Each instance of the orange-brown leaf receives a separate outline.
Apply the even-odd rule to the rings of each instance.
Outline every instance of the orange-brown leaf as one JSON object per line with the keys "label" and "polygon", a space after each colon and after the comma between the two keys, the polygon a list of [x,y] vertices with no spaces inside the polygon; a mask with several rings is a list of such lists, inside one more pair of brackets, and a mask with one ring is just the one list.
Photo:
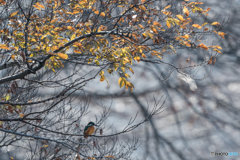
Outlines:
{"label": "orange-brown leaf", "polygon": [[67,30],[68,29],[72,31],[75,31],[75,29],[71,26],[67,26]]}
{"label": "orange-brown leaf", "polygon": [[222,37],[224,40],[224,35],[226,35],[226,33],[222,32],[218,32],[218,35]]}
{"label": "orange-brown leaf", "polygon": [[0,44],[0,49],[4,49],[9,50],[9,46],[8,48],[6,44]]}
{"label": "orange-brown leaf", "polygon": [[211,57],[208,62],[207,65],[212,64],[212,58],[214,57]]}
{"label": "orange-brown leaf", "polygon": [[101,12],[100,16],[105,17],[105,13],[103,12]]}
{"label": "orange-brown leaf", "polygon": [[175,15],[182,21],[184,21],[185,20],[182,15]]}
{"label": "orange-brown leaf", "polygon": [[160,27],[162,27],[162,26],[159,22],[155,21],[154,20],[153,25]]}
{"label": "orange-brown leaf", "polygon": [[116,158],[114,156],[108,155],[109,156],[104,156],[107,158]]}
{"label": "orange-brown leaf", "polygon": [[100,79],[100,82],[103,82],[105,80],[105,76],[102,75]]}
{"label": "orange-brown leaf", "polygon": [[146,11],[146,8],[142,5],[140,5],[139,8],[144,11]]}
{"label": "orange-brown leaf", "polygon": [[17,12],[13,12],[10,16],[12,17],[16,15],[18,15],[16,14],[20,11],[15,11]]}
{"label": "orange-brown leaf", "polygon": [[203,27],[198,24],[194,24],[191,26],[199,29],[203,29],[201,28]]}
{"label": "orange-brown leaf", "polygon": [[139,23],[139,28],[140,26],[143,30],[145,28],[140,24]]}
{"label": "orange-brown leaf", "polygon": [[138,61],[139,63],[140,61],[140,57],[138,56],[137,55],[134,59]]}
{"label": "orange-brown leaf", "polygon": [[218,45],[214,46],[215,47],[218,49],[222,49],[222,47],[220,46],[216,46]]}
{"label": "orange-brown leaf", "polygon": [[169,5],[167,6],[162,10],[165,10],[171,7],[171,5]]}
{"label": "orange-brown leaf", "polygon": [[188,18],[189,15],[189,11],[185,5],[184,7],[183,12]]}
{"label": "orange-brown leaf", "polygon": [[210,25],[217,25],[217,26],[221,24],[218,22],[214,22]]}
{"label": "orange-brown leaf", "polygon": [[143,53],[142,52],[142,57],[146,59],[146,55]]}
{"label": "orange-brown leaf", "polygon": [[171,25],[168,20],[167,23],[166,23],[168,28],[172,27],[171,26]]}
{"label": "orange-brown leaf", "polygon": [[204,31],[207,31],[208,29],[209,28],[205,28]]}
{"label": "orange-brown leaf", "polygon": [[201,43],[202,44],[200,44],[196,47],[199,47],[208,51],[208,47],[205,45]]}

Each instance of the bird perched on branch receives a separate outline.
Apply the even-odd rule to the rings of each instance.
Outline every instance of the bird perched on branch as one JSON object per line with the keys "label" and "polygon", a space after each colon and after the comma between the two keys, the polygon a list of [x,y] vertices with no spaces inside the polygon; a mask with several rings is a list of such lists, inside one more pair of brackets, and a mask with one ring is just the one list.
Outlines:
{"label": "bird perched on branch", "polygon": [[92,122],[89,122],[87,126],[85,126],[84,130],[83,134],[84,132],[84,137],[85,139],[89,137],[88,136],[93,134],[95,130],[95,127],[93,126],[99,126]]}

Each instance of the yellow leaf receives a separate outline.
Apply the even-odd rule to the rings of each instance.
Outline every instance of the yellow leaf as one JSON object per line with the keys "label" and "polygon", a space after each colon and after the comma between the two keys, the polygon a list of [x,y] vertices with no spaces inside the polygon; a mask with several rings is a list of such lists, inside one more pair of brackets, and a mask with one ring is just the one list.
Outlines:
{"label": "yellow leaf", "polygon": [[99,11],[97,10],[93,12],[96,14],[99,14]]}
{"label": "yellow leaf", "polygon": [[71,36],[71,40],[75,39],[76,38],[76,34],[74,34]]}
{"label": "yellow leaf", "polygon": [[11,59],[15,60],[15,55],[12,54],[11,57]]}
{"label": "yellow leaf", "polygon": [[5,97],[6,102],[7,101],[11,98],[9,94],[8,93]]}
{"label": "yellow leaf", "polygon": [[100,16],[105,17],[105,13],[103,12],[101,12]]}
{"label": "yellow leaf", "polygon": [[63,59],[68,59],[68,55],[66,54],[60,53],[56,54],[59,55],[57,56]]}
{"label": "yellow leaf", "polygon": [[122,67],[121,68],[123,72],[124,73],[125,73],[125,69],[126,68]]}
{"label": "yellow leaf", "polygon": [[206,22],[202,24],[202,27],[208,24],[207,22]]}
{"label": "yellow leaf", "polygon": [[101,82],[103,82],[105,78],[105,76],[101,76],[100,81]]}
{"label": "yellow leaf", "polygon": [[15,160],[13,159],[15,158],[11,157],[10,156],[11,160]]}
{"label": "yellow leaf", "polygon": [[45,148],[49,146],[47,145],[43,145],[44,148],[45,146]]}
{"label": "yellow leaf", "polygon": [[75,29],[71,26],[67,26],[67,30],[68,29],[72,31],[75,31]]}
{"label": "yellow leaf", "polygon": [[165,10],[171,7],[171,5],[169,5],[167,6],[162,10]]}
{"label": "yellow leaf", "polygon": [[220,23],[218,22],[214,22],[210,25],[220,25]]}
{"label": "yellow leaf", "polygon": [[121,89],[126,83],[126,79],[122,77],[120,77],[118,81],[118,83]]}
{"label": "yellow leaf", "polygon": [[194,24],[191,26],[199,29],[201,29],[203,27],[198,24]]}
{"label": "yellow leaf", "polygon": [[104,75],[104,71],[102,71],[98,74],[101,76]]}
{"label": "yellow leaf", "polygon": [[223,48],[220,46],[215,46],[216,48],[221,49]]}
{"label": "yellow leaf", "polygon": [[134,70],[133,72],[132,68],[129,67],[128,69],[134,74]]}
{"label": "yellow leaf", "polygon": [[221,54],[222,54],[221,51],[220,51],[217,49],[212,49],[215,51]]}
{"label": "yellow leaf", "polygon": [[93,157],[87,157],[87,159],[96,159]]}
{"label": "yellow leaf", "polygon": [[182,15],[175,15],[182,21],[184,21],[185,20]]}
{"label": "yellow leaf", "polygon": [[185,5],[183,11],[187,18],[189,15],[189,11]]}
{"label": "yellow leaf", "polygon": [[41,10],[41,8],[45,9],[45,7],[41,4],[38,2],[34,5],[33,6],[39,10]]}
{"label": "yellow leaf", "polygon": [[25,115],[23,114],[19,114],[19,115],[22,119]]}
{"label": "yellow leaf", "polygon": [[133,58],[138,61],[139,62],[140,62],[140,58],[141,57],[137,56]]}
{"label": "yellow leaf", "polygon": [[45,9],[45,5],[44,7],[43,5],[39,3],[38,6],[41,8]]}
{"label": "yellow leaf", "polygon": [[111,74],[113,71],[113,69],[107,69],[109,74]]}
{"label": "yellow leaf", "polygon": [[96,65],[99,65],[99,61],[97,60],[95,60]]}
{"label": "yellow leaf", "polygon": [[187,34],[183,36],[182,37],[182,38],[189,39],[191,36]]}
{"label": "yellow leaf", "polygon": [[142,52],[142,57],[146,59],[146,55],[143,53]]}
{"label": "yellow leaf", "polygon": [[17,12],[13,12],[10,16],[12,17],[16,15],[18,15],[16,14],[20,11],[15,11]]}

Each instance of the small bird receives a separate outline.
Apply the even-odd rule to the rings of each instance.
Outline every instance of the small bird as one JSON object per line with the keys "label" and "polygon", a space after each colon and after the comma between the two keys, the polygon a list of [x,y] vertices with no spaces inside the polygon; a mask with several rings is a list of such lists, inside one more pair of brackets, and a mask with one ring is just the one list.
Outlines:
{"label": "small bird", "polygon": [[88,136],[93,134],[95,130],[95,127],[93,126],[99,126],[95,124],[96,123],[90,122],[86,125],[88,126],[85,126],[84,130],[83,134],[84,132],[84,137],[85,139],[89,137]]}

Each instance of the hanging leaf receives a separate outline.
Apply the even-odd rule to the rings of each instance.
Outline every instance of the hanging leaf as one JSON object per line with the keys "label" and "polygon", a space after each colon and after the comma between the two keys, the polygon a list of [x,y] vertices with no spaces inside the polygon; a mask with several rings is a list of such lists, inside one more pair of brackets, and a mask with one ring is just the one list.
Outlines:
{"label": "hanging leaf", "polygon": [[183,11],[183,12],[186,16],[187,18],[189,15],[189,11],[185,5]]}
{"label": "hanging leaf", "polygon": [[171,25],[168,20],[167,23],[166,23],[168,28],[172,27],[171,26]]}
{"label": "hanging leaf", "polygon": [[222,32],[218,32],[218,35],[222,37],[224,40],[224,35],[226,35],[226,33]]}

